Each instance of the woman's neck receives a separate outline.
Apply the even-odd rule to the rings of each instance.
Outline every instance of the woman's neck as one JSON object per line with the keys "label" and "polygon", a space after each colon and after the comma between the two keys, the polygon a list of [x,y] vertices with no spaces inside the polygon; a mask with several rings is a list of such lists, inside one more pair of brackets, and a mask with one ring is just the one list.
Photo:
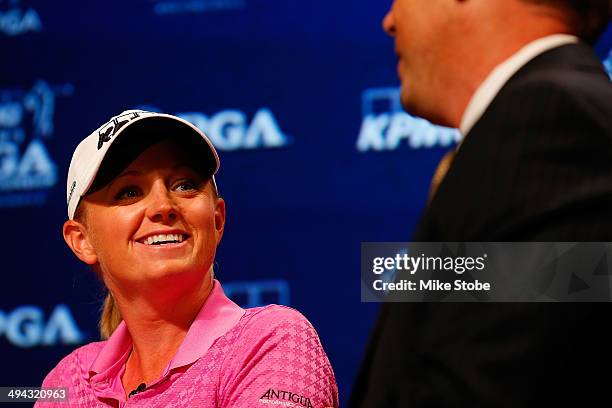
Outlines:
{"label": "woman's neck", "polygon": [[156,294],[150,293],[134,296],[133,292],[129,298],[121,295],[120,291],[114,295],[133,342],[133,348],[126,364],[126,368],[122,380],[126,395],[141,383],[150,384],[158,379],[169,362],[175,355],[197,314],[212,290],[212,280],[206,279],[206,283],[190,288],[186,291],[172,293],[173,291],[166,289]]}

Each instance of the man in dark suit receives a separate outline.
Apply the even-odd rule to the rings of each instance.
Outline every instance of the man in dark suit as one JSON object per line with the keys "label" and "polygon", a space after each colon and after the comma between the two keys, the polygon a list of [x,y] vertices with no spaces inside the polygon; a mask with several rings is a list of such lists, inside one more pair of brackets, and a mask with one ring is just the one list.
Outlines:
{"label": "man in dark suit", "polygon": [[[459,127],[465,137],[435,182],[433,196],[412,241],[612,241],[612,84],[588,43],[598,37],[610,20],[611,0],[396,0],[382,24],[395,39],[403,107],[438,124]],[[607,379],[612,378],[612,308],[609,304],[465,303],[395,303],[383,305],[350,401],[350,407],[534,407],[567,404],[571,406],[609,406],[612,400]]]}

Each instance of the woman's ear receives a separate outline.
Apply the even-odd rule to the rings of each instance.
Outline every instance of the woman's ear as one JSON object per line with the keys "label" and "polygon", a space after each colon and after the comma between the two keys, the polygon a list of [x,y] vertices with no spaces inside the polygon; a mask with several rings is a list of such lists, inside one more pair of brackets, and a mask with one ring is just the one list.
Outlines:
{"label": "woman's ear", "polygon": [[226,218],[226,209],[224,200],[222,198],[218,198],[216,202],[215,209],[215,226],[216,244],[219,245],[224,231],[225,222]]}
{"label": "woman's ear", "polygon": [[63,226],[63,236],[65,241],[75,255],[82,261],[89,265],[93,265],[97,263],[98,259],[93,246],[91,245],[90,238],[84,225],[78,221],[72,220],[67,220]]}

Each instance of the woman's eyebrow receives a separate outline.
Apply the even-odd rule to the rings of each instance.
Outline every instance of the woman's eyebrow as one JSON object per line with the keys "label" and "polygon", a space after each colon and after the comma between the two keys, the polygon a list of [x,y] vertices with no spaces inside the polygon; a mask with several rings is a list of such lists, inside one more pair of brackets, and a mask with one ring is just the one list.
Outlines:
{"label": "woman's eyebrow", "polygon": [[129,170],[122,173],[116,177],[107,185],[107,189],[108,189],[112,186],[114,182],[123,177],[139,175],[144,174],[140,171],[134,170]]}
{"label": "woman's eyebrow", "polygon": [[[110,188],[114,183],[116,181],[121,178],[131,176],[136,176],[144,174],[142,171],[134,170],[127,170],[122,173],[113,179],[106,187],[106,189],[110,189]],[[184,162],[179,162],[174,164],[171,168],[173,169],[171,170],[177,170],[182,169],[193,170],[193,167],[188,164]]]}
{"label": "woman's eyebrow", "polygon": [[190,164],[185,162],[181,162],[173,165],[171,168],[174,171],[185,171],[189,173],[190,174],[201,174],[201,172],[197,170],[197,168],[194,164]]}
{"label": "woman's eyebrow", "polygon": [[140,171],[136,170],[129,170],[122,173],[115,178],[116,179],[127,176],[144,174]]}
{"label": "woman's eyebrow", "polygon": [[193,166],[191,166],[184,162],[181,162],[174,164],[172,167],[173,170],[177,170],[181,168],[186,168],[190,170],[194,169],[193,168]]}

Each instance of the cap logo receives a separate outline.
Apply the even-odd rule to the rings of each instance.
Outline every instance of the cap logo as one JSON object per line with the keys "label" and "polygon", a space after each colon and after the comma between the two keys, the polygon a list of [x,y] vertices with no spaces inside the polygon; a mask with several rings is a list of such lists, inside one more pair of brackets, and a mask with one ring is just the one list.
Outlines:
{"label": "cap logo", "polygon": [[97,146],[97,149],[100,150],[106,142],[110,141],[116,134],[120,129],[133,120],[140,117],[139,112],[133,111],[115,117],[110,121],[101,127],[98,133],[99,138]]}
{"label": "cap logo", "polygon": [[69,206],[70,201],[72,197],[77,183],[76,180],[74,180],[71,185],[69,193],[67,202]]}

